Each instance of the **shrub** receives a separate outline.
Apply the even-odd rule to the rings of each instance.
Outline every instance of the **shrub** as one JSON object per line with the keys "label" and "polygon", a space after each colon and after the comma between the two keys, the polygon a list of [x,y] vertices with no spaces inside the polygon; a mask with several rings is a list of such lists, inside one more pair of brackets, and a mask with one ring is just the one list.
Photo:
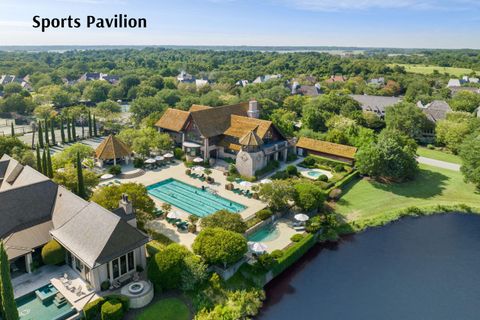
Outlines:
{"label": "shrub", "polygon": [[291,162],[297,159],[297,155],[294,153],[288,153],[287,156],[286,160],[287,162]]}
{"label": "shrub", "polygon": [[255,174],[256,177],[262,176],[273,171],[278,168],[279,168],[280,165],[279,162],[274,160],[267,163],[267,165],[261,169],[256,171]]}
{"label": "shrub", "polygon": [[118,300],[116,300],[112,299],[112,300],[105,302],[101,307],[101,319],[104,320],[121,320],[123,317],[124,312],[123,311],[122,303]]}
{"label": "shrub", "polygon": [[275,250],[270,253],[271,257],[273,257],[273,258],[278,260],[279,258],[283,256],[284,252],[282,250],[276,249],[278,250]]}
{"label": "shrub", "polygon": [[238,174],[238,171],[235,165],[234,164],[230,164],[228,168],[228,172],[231,174]]}
{"label": "shrub", "polygon": [[277,262],[274,257],[271,256],[271,254],[266,253],[259,256],[256,263],[256,267],[259,269],[268,270]]}
{"label": "shrub", "polygon": [[344,166],[341,164],[336,164],[334,167],[334,171],[336,172],[340,172],[344,171]]}
{"label": "shrub", "polygon": [[227,210],[220,210],[206,217],[201,220],[200,224],[202,228],[220,228],[231,231],[244,234],[247,229],[247,225],[238,213],[233,213]]}
{"label": "shrub", "polygon": [[286,171],[282,170],[283,171],[278,171],[271,176],[270,178],[274,180],[284,180],[289,178],[289,174]]}
{"label": "shrub", "polygon": [[296,166],[292,165],[288,165],[286,168],[286,173],[290,176],[297,176],[298,174],[298,170]]}
{"label": "shrub", "polygon": [[101,291],[105,291],[109,289],[111,284],[109,280],[106,280],[102,282],[101,285]]}
{"label": "shrub", "polygon": [[104,304],[105,300],[103,297],[101,297],[97,299],[86,304],[83,309],[83,313],[85,318],[85,320],[93,320],[97,318],[100,314],[102,305]]}
{"label": "shrub", "polygon": [[334,200],[338,200],[340,197],[342,193],[342,190],[338,188],[334,188],[336,189],[331,190],[329,194],[329,198]]}
{"label": "shrub", "polygon": [[185,153],[184,152],[181,148],[177,147],[178,148],[175,148],[173,153],[175,158],[175,159],[180,160],[182,159]]}
{"label": "shrub", "polygon": [[327,182],[328,181],[328,177],[324,174],[320,175],[317,179],[319,181]]}
{"label": "shrub", "polygon": [[267,209],[263,209],[255,213],[255,215],[258,219],[263,220],[265,220],[271,217],[273,213],[272,212],[270,209],[266,208]]}
{"label": "shrub", "polygon": [[48,265],[56,265],[64,263],[65,259],[65,255],[66,253],[64,248],[55,240],[50,240],[42,249],[41,254],[43,262]]}
{"label": "shrub", "polygon": [[111,166],[108,170],[109,173],[113,175],[117,175],[121,173],[122,170],[120,165],[113,165],[115,166]]}
{"label": "shrub", "polygon": [[148,278],[155,284],[156,288],[160,287],[167,290],[176,289],[180,287],[181,283],[181,273],[184,268],[184,258],[192,253],[184,246],[175,243],[169,245],[163,250],[155,254],[154,258],[150,260],[148,268]]}
{"label": "shrub", "polygon": [[278,275],[295,262],[301,257],[316,243],[315,238],[312,234],[307,234],[302,240],[287,248],[284,252],[283,256],[278,259],[278,264],[274,265],[272,269],[274,276]]}
{"label": "shrub", "polygon": [[326,196],[322,189],[314,183],[310,182],[301,182],[294,185],[295,190],[294,199],[297,206],[306,211],[316,210],[321,207],[323,203],[326,199]]}
{"label": "shrub", "polygon": [[119,294],[112,294],[104,297],[106,301],[112,301],[112,300],[120,302],[122,306],[122,309],[124,313],[128,312],[128,311],[130,307],[130,300],[127,296]]}
{"label": "shrub", "polygon": [[156,254],[164,249],[165,249],[166,246],[163,244],[155,240],[152,240],[146,244],[146,250],[148,254],[149,257],[153,257]]}
{"label": "shrub", "polygon": [[430,144],[429,145],[428,143],[427,148],[431,150],[435,149],[434,145]]}
{"label": "shrub", "polygon": [[322,223],[323,217],[319,215],[316,215],[307,221],[306,226],[306,231],[310,233],[314,233],[318,232],[321,228],[322,227]]}
{"label": "shrub", "polygon": [[305,166],[310,167],[315,165],[316,164],[316,160],[315,158],[311,156],[307,156],[304,160],[303,163]]}
{"label": "shrub", "polygon": [[304,236],[302,235],[304,234],[295,234],[289,239],[293,242],[298,242],[302,240]]}
{"label": "shrub", "polygon": [[136,168],[142,168],[144,165],[144,160],[140,158],[134,158],[133,162],[133,166]]}
{"label": "shrub", "polygon": [[186,169],[185,172],[186,175],[190,175],[191,173],[191,169]]}

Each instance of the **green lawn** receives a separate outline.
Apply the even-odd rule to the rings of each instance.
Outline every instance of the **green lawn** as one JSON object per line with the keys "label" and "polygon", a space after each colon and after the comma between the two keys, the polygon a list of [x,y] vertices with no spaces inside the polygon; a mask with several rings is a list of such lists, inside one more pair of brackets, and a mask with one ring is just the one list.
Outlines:
{"label": "green lawn", "polygon": [[418,177],[413,181],[400,184],[395,184],[387,185],[371,181],[364,179],[353,183],[348,186],[343,196],[336,205],[336,211],[349,221],[367,218],[373,218],[382,214],[391,212],[412,206],[423,207],[432,207],[438,205],[445,205],[464,204],[474,207],[480,208],[480,195],[475,189],[474,185],[464,183],[462,173],[424,165],[420,165],[420,172]]}
{"label": "green lawn", "polygon": [[437,160],[454,163],[457,164],[462,164],[462,162],[459,156],[441,151],[437,150],[432,150],[427,148],[421,147],[420,146],[417,150],[417,154],[420,156],[430,158]]}
{"label": "green lawn", "polygon": [[[474,70],[467,68],[445,67],[435,66],[431,66],[416,64],[390,64],[389,66],[399,65],[405,67],[406,71],[411,73],[426,74],[432,74],[436,70],[441,73],[447,73],[453,76],[459,77],[464,75],[468,75]],[[476,71],[477,74],[480,74],[480,72]]]}
{"label": "green lawn", "polygon": [[144,310],[137,318],[137,320],[186,320],[190,319],[190,313],[187,306],[180,299],[176,298],[168,298],[159,301],[151,305]]}

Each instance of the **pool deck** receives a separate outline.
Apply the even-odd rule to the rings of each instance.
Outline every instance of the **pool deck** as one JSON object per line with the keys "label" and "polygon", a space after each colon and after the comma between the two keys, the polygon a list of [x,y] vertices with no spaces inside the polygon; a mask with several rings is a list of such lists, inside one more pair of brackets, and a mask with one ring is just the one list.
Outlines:
{"label": "pool deck", "polygon": [[292,227],[292,223],[291,219],[286,218],[282,218],[275,222],[279,232],[279,236],[275,239],[268,241],[260,241],[267,246],[267,252],[270,253],[276,250],[281,250],[291,244],[291,237],[296,234],[303,233],[303,231],[299,232],[294,230]]}

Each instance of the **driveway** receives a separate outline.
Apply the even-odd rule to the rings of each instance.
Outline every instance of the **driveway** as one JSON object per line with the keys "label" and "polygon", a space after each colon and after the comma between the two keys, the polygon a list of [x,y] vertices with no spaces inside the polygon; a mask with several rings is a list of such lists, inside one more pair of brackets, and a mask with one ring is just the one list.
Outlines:
{"label": "driveway", "polygon": [[460,169],[461,165],[443,161],[433,159],[419,156],[418,158],[417,156],[417,161],[422,164],[424,164],[432,166],[446,169],[454,171],[460,171]]}

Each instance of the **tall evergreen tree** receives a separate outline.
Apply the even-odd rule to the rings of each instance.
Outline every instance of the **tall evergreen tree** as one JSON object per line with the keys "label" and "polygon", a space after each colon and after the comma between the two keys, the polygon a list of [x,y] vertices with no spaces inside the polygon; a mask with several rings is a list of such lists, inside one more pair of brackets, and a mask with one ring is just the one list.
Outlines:
{"label": "tall evergreen tree", "polygon": [[98,135],[96,122],[96,118],[94,114],[93,116],[93,126],[94,136],[97,137]]}
{"label": "tall evergreen tree", "polygon": [[89,133],[89,137],[92,137],[93,132],[92,129],[92,120],[91,113],[92,112],[88,111],[88,125]]}
{"label": "tall evergreen tree", "polygon": [[45,144],[47,147],[50,143],[49,139],[48,126],[48,122],[45,118],[44,124],[45,124],[44,128],[45,138]]}
{"label": "tall evergreen tree", "polygon": [[41,158],[39,145],[37,143],[36,148],[36,164],[37,170],[38,172],[42,172],[42,160]]}
{"label": "tall evergreen tree", "polygon": [[56,145],[55,130],[55,120],[53,117],[50,121],[50,129],[52,144],[53,145],[55,146]]}
{"label": "tall evergreen tree", "polygon": [[81,119],[81,125],[82,139],[85,138],[85,131],[84,122],[84,118],[82,114]]}
{"label": "tall evergreen tree", "polygon": [[62,144],[65,144],[66,142],[64,128],[64,122],[63,118],[60,118],[60,129]]}
{"label": "tall evergreen tree", "polygon": [[75,118],[73,117],[72,116],[71,123],[72,137],[73,141],[76,141],[77,139],[76,133],[75,122]]}
{"label": "tall evergreen tree", "polygon": [[86,194],[83,176],[83,170],[79,153],[77,153],[76,168],[77,166],[77,195],[85,199],[86,198]]}
{"label": "tall evergreen tree", "polygon": [[68,141],[69,143],[72,142],[71,131],[70,124],[70,120],[71,119],[67,118],[67,127]]}
{"label": "tall evergreen tree", "polygon": [[15,137],[15,135],[14,124],[12,120],[11,125],[11,136],[14,137]]}
{"label": "tall evergreen tree", "polygon": [[49,148],[47,145],[46,152],[47,158],[46,162],[47,164],[47,168],[45,169],[46,173],[47,176],[52,179],[53,177],[53,169],[51,157]]}
{"label": "tall evergreen tree", "polygon": [[44,148],[43,133],[42,124],[39,120],[38,125],[38,142],[40,146],[40,148],[44,149],[42,148]]}
{"label": "tall evergreen tree", "polygon": [[2,315],[3,319],[8,320],[18,320],[19,318],[17,307],[14,298],[13,288],[12,286],[10,274],[10,266],[7,254],[4,247],[3,242],[1,242],[0,247],[0,298],[2,310]]}
{"label": "tall evergreen tree", "polygon": [[42,157],[42,174],[46,175],[47,177],[47,161],[46,150],[44,147]]}

